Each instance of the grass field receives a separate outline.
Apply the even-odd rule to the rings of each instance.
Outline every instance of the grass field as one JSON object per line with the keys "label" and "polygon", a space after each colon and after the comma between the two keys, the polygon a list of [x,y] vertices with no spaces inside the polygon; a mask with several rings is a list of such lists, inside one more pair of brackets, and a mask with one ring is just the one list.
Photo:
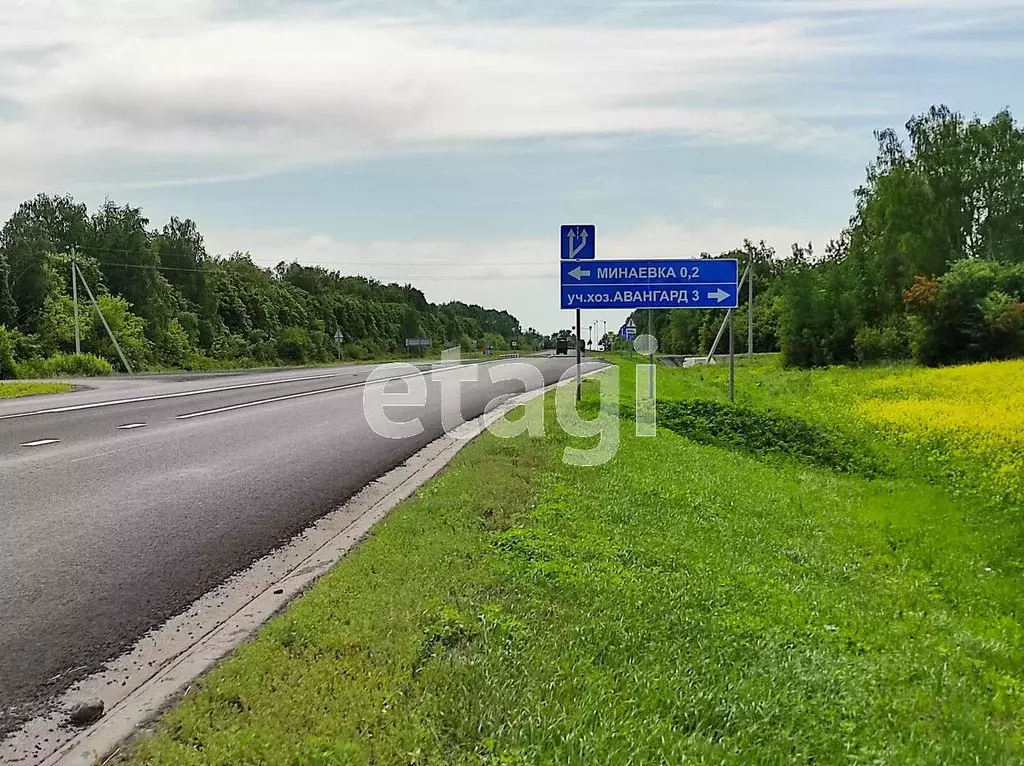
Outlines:
{"label": "grass field", "polygon": [[[897,368],[787,372],[770,363],[739,369],[737,408],[724,403],[724,369],[659,370],[661,429],[656,438],[640,438],[623,418],[619,455],[598,469],[565,466],[562,449],[577,442],[558,431],[549,401],[546,438],[502,440],[488,434],[463,451],[447,471],[392,514],[365,544],[184,699],[139,746],[133,760],[146,764],[745,764],[1024,763],[1024,629],[1024,579],[1017,484],[1004,484],[1000,467],[1020,458],[1014,433],[991,411],[1023,396],[1018,384],[995,395],[982,380],[1013,378],[998,364],[932,373]],[[943,411],[959,400],[974,413],[962,421],[907,413]],[[632,369],[622,366],[623,404],[631,407]],[[593,384],[584,403],[593,414],[597,406]],[[983,439],[964,438],[967,428],[980,429]]]}
{"label": "grass field", "polygon": [[64,383],[45,383],[33,382],[1,381],[0,386],[0,399],[20,397],[43,394],[67,393],[74,389],[72,385]]}

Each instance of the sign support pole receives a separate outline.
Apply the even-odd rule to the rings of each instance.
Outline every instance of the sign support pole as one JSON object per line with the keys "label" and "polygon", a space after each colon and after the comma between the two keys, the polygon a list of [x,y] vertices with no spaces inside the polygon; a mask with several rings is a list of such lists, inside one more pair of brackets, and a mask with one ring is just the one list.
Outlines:
{"label": "sign support pole", "polygon": [[728,313],[729,352],[729,399],[732,404],[735,400],[735,350],[734,327],[734,313],[731,308]]}
{"label": "sign support pole", "polygon": [[753,357],[754,351],[754,288],[753,263],[752,260],[748,266],[747,274],[748,282],[748,357]]}
{"label": "sign support pole", "polygon": [[649,362],[651,370],[649,377],[649,397],[652,402],[654,398],[654,376],[653,372],[654,362],[654,351],[655,344],[653,338],[653,329],[652,310],[648,309]]}
{"label": "sign support pole", "polygon": [[576,309],[576,357],[577,361],[576,372],[576,400],[581,401],[581,370],[582,356],[580,347],[581,339],[581,313],[580,309]]}

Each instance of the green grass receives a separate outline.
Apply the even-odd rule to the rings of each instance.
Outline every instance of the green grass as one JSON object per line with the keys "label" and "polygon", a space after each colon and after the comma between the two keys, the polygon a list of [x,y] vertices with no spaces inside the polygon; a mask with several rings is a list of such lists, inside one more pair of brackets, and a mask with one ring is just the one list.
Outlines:
{"label": "green grass", "polygon": [[[562,448],[577,442],[558,431],[549,401],[546,438],[502,440],[488,434],[464,450],[450,468],[381,524],[371,539],[187,696],[139,746],[133,760],[141,764],[620,764],[679,763],[853,764],[1024,763],[1024,632],[1018,619],[1024,603],[1018,520],[992,513],[897,462],[887,474],[831,469],[802,453],[806,433],[796,428],[796,453],[761,455],[741,428],[722,444],[700,443],[668,430],[640,439],[624,419],[618,457],[599,469],[575,468],[562,463]],[[835,415],[824,424],[830,389],[845,386],[842,370],[794,380],[770,364],[741,371],[741,401],[751,408],[807,418],[808,428],[827,427],[856,453],[889,456],[894,448]],[[723,401],[719,371],[658,371],[663,396]],[[591,385],[586,404],[592,415],[597,408]],[[769,424],[789,439],[784,420]],[[631,369],[624,367],[623,387],[632,386]]]}
{"label": "green grass", "polygon": [[0,382],[0,399],[21,397],[44,394],[54,394],[71,392],[73,388],[72,384],[60,383],[20,382],[16,381],[8,382]]}

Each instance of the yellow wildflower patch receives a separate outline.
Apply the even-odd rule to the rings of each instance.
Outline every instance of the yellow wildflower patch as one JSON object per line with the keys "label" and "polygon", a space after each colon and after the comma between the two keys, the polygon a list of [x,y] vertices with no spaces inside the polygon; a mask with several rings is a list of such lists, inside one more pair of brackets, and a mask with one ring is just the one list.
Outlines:
{"label": "yellow wildflower patch", "polygon": [[881,379],[875,383],[871,391],[876,397],[859,402],[855,409],[857,415],[877,423],[891,424],[909,432],[939,434],[964,442],[990,443],[994,440],[1008,446],[1024,444],[1024,360],[1015,360],[947,368],[919,370]]}
{"label": "yellow wildflower patch", "polygon": [[1016,360],[937,369],[917,370],[877,380],[865,393],[867,397],[855,404],[854,414],[873,425],[894,428],[901,437],[910,442],[942,442],[953,459],[981,459],[980,469],[993,486],[1016,493],[1024,493],[1024,361]]}

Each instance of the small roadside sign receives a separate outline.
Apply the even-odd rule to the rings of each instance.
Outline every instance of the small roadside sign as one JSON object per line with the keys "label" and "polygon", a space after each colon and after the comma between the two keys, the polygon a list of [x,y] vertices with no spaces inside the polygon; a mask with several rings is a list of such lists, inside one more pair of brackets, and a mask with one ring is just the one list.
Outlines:
{"label": "small roadside sign", "polygon": [[343,333],[338,329],[334,336],[334,341],[339,344],[344,342],[344,337]]}
{"label": "small roadside sign", "polygon": [[596,231],[594,225],[561,225],[561,259],[570,261],[575,260],[593,260],[596,256]]}
{"label": "small roadside sign", "polygon": [[427,338],[406,338],[405,343],[406,347],[427,347],[431,345],[431,339]]}

